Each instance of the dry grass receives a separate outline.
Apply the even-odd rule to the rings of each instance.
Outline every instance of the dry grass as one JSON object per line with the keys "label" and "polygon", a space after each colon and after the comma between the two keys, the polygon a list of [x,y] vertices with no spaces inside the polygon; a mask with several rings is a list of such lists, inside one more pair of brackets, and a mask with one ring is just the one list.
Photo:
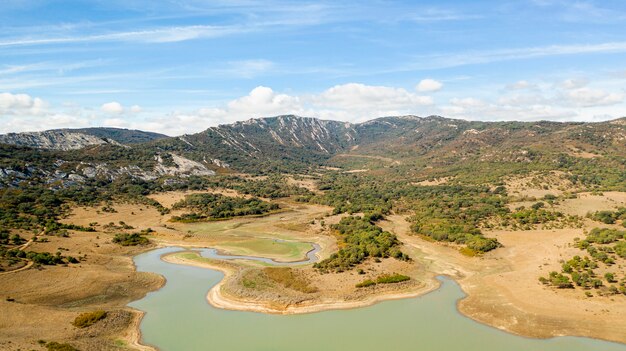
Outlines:
{"label": "dry grass", "polygon": [[291,268],[287,267],[269,267],[263,269],[263,273],[271,280],[276,283],[280,284],[287,288],[301,292],[306,293],[313,293],[318,291],[317,287],[312,286],[309,280],[304,276],[299,274]]}
{"label": "dry grass", "polygon": [[73,323],[72,323],[75,327],[80,328],[85,328],[90,326],[103,319],[107,317],[107,312],[103,310],[98,310],[96,311],[83,313],[76,317]]}

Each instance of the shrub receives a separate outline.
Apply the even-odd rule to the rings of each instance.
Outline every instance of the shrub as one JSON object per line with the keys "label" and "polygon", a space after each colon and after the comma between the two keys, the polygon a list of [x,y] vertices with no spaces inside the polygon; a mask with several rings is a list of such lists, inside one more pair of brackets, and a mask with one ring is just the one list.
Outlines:
{"label": "shrub", "polygon": [[342,218],[339,223],[332,226],[333,229],[337,231],[344,245],[340,250],[329,258],[315,264],[314,267],[323,271],[333,271],[338,272],[350,269],[362,262],[369,257],[379,258],[383,257],[393,257],[400,260],[409,260],[408,256],[400,251],[400,243],[396,236],[371,223],[369,220],[356,216],[351,216]]}
{"label": "shrub", "polygon": [[408,276],[400,274],[394,274],[390,275],[383,275],[378,277],[376,281],[377,283],[382,284],[391,284],[398,283],[410,280],[411,278]]}
{"label": "shrub", "polygon": [[149,243],[149,240],[143,236],[139,233],[135,233],[131,234],[122,233],[115,235],[112,241],[122,246],[130,246],[145,245]]}
{"label": "shrub", "polygon": [[573,286],[569,278],[566,276],[562,274],[553,271],[549,274],[550,280],[549,278],[551,285],[552,285],[560,289],[567,288],[573,288]]}
{"label": "shrub", "polygon": [[358,288],[362,288],[377,285],[375,284],[377,283],[370,279],[368,279],[355,285]]}
{"label": "shrub", "polygon": [[103,319],[107,317],[107,312],[102,310],[98,310],[96,311],[83,313],[76,317],[76,318],[72,324],[78,328],[85,328],[90,326]]}
{"label": "shrub", "polygon": [[78,349],[69,344],[65,343],[52,342],[48,342],[45,346],[48,351],[79,351]]}

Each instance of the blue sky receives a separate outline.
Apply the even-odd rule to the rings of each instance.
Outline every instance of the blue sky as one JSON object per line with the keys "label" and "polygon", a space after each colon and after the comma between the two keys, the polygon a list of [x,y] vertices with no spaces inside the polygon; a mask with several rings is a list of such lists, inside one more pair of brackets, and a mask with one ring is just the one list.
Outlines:
{"label": "blue sky", "polygon": [[0,10],[0,132],[25,131],[64,127],[113,126],[157,131],[172,135],[197,132],[217,124],[256,117],[290,113],[356,122],[387,115],[437,115],[478,120],[522,120],[597,121],[626,116],[626,4],[622,1],[563,1],[559,0],[497,1],[420,1],[318,2],[173,0],[169,1],[119,0],[74,1],[70,0],[2,0]]}

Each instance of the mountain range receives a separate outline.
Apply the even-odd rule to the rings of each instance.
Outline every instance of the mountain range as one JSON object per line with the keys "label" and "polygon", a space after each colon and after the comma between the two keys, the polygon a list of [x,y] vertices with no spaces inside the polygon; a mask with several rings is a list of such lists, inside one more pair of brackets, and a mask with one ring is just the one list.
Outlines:
{"label": "mountain range", "polygon": [[123,175],[150,179],[164,175],[203,174],[224,171],[234,171],[251,173],[286,172],[308,172],[323,166],[356,167],[364,161],[381,163],[388,166],[401,164],[450,166],[470,162],[554,162],[564,156],[576,159],[623,159],[626,155],[626,118],[596,123],[570,122],[488,122],[470,121],[433,116],[426,117],[410,116],[384,117],[358,124],[289,115],[261,118],[211,127],[199,133],[172,137],[149,132],[111,128],[68,129],[29,133],[12,133],[0,136],[0,173],[5,181],[17,172],[21,173],[18,180],[62,172],[64,179],[101,175],[111,178]]}

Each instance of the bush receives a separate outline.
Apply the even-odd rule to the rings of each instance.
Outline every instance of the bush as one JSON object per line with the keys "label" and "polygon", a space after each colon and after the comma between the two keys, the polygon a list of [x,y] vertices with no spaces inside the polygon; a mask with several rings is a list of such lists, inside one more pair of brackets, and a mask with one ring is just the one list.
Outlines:
{"label": "bush", "polygon": [[408,276],[400,274],[393,274],[391,275],[383,275],[377,278],[376,282],[380,284],[389,284],[398,283],[410,280],[411,278]]}
{"label": "bush", "polygon": [[338,272],[349,270],[369,257],[379,258],[392,257],[402,260],[409,260],[408,256],[400,251],[400,242],[394,234],[383,230],[366,219],[356,216],[343,217],[338,224],[331,227],[338,232],[344,245],[340,250],[329,258],[315,264],[314,267],[323,271],[333,271]]}
{"label": "bush", "polygon": [[551,285],[556,287],[560,289],[567,288],[573,288],[573,286],[569,278],[566,276],[562,274],[553,271],[549,274],[550,280]]}
{"label": "bush", "polygon": [[76,317],[73,323],[72,323],[75,327],[80,328],[85,328],[90,326],[101,320],[105,319],[107,315],[107,312],[102,310],[96,310],[98,311],[83,313]]}
{"label": "bush", "polygon": [[52,342],[48,342],[45,346],[46,347],[48,351],[78,351],[80,350],[76,348],[69,344],[65,343]]}
{"label": "bush", "polygon": [[355,285],[358,288],[362,288],[377,285],[375,284],[377,283],[370,279],[367,279],[362,282]]}
{"label": "bush", "polygon": [[139,233],[135,233],[131,234],[122,233],[115,235],[112,241],[122,246],[128,246],[147,245],[149,242],[149,240]]}

